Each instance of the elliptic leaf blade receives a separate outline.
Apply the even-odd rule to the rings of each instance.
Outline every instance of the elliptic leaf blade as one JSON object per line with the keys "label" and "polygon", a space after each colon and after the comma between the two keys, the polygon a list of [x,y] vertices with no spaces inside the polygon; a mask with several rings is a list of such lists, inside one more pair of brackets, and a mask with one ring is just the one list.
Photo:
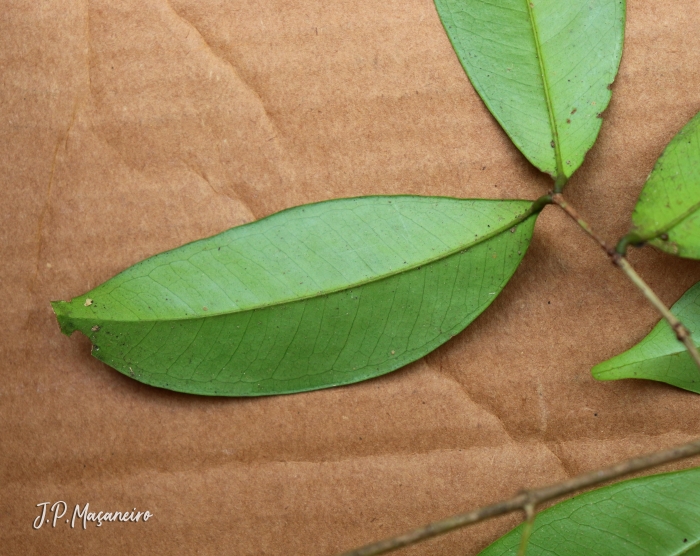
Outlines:
{"label": "elliptic leaf blade", "polygon": [[647,242],[666,252],[688,258],[700,259],[700,113],[698,113],[670,142],[658,160],[641,193],[632,217],[634,226],[628,237],[632,243]]}
{"label": "elliptic leaf blade", "polygon": [[583,161],[585,154],[595,142],[601,126],[600,115],[608,105],[611,95],[610,87],[616,75],[621,57],[625,22],[625,2],[620,0],[506,0],[435,0],[437,10],[450,40],[473,86],[514,143],[535,166],[552,176],[561,187]]}
{"label": "elliptic leaf blade", "polygon": [[[599,380],[614,380],[632,378],[661,381],[700,394],[700,372],[683,345],[677,339],[674,333],[666,322],[661,320],[643,340],[629,350],[592,368],[592,375]],[[700,282],[689,289],[670,310],[693,332],[694,343],[700,347]]]}
{"label": "elliptic leaf blade", "polygon": [[79,330],[91,338],[94,356],[125,374],[152,385],[190,393],[214,395],[260,395],[296,392],[355,382],[387,373],[427,354],[466,327],[493,301],[515,271],[529,244],[535,219],[530,201],[465,200],[437,197],[396,196],[343,199],[293,208],[142,261],[89,292],[70,301],[53,303],[63,333]]}
{"label": "elliptic leaf blade", "polygon": [[[625,481],[585,493],[560,503],[537,514],[527,549],[527,556],[650,556],[700,555],[700,467],[683,471],[649,476]],[[481,552],[480,556],[516,556],[522,535],[522,524]]]}

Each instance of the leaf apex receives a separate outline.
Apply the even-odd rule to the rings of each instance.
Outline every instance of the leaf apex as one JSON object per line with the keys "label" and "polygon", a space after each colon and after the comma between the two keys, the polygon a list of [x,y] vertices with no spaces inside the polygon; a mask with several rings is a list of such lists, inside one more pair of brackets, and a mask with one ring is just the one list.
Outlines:
{"label": "leaf apex", "polygon": [[69,337],[76,329],[76,328],[70,316],[70,302],[62,301],[50,301],[51,305],[58,322],[61,332]]}
{"label": "leaf apex", "polygon": [[612,370],[609,364],[610,360],[607,360],[603,362],[598,364],[591,368],[591,374],[593,378],[599,381],[609,381],[615,379],[606,376],[609,371]]}

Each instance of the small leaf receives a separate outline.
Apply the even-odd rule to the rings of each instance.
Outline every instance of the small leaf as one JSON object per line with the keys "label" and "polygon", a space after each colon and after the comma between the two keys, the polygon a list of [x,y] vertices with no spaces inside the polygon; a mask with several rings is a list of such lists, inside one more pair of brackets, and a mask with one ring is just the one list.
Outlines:
{"label": "small leaf", "polygon": [[356,382],[390,372],[427,354],[466,327],[493,301],[517,268],[529,244],[536,218],[530,201],[463,200],[437,197],[396,196],[343,199],[293,208],[144,260],[73,301],[52,303],[64,334],[79,330],[92,340],[94,356],[125,374],[145,383],[188,393],[237,396],[290,393]]}
{"label": "small leaf", "polygon": [[[664,382],[700,394],[700,372],[683,345],[677,339],[671,328],[662,319],[643,340],[629,350],[592,368],[592,375],[599,380],[613,380],[629,378],[648,379]],[[694,343],[700,347],[700,282],[689,289],[671,309],[681,322],[693,332]]]}
{"label": "small leaf", "polygon": [[632,217],[634,226],[626,238],[627,243],[635,243],[647,242],[664,251],[687,258],[700,259],[700,112],[671,140],[658,160],[641,193]]}
{"label": "small leaf", "polygon": [[623,0],[500,0],[435,0],[437,10],[450,40],[471,82],[491,112],[524,155],[539,169],[551,174],[560,188],[579,166],[596,139],[601,126],[600,114],[607,108],[611,95],[610,87],[616,75],[621,57],[624,31],[625,5]]}
{"label": "small leaf", "polygon": [[[625,481],[585,493],[560,503],[537,514],[534,527],[527,549],[527,556],[638,556],[700,555],[700,467],[683,471],[649,476]],[[495,556],[516,555],[523,526],[522,524],[481,552],[479,556]]]}

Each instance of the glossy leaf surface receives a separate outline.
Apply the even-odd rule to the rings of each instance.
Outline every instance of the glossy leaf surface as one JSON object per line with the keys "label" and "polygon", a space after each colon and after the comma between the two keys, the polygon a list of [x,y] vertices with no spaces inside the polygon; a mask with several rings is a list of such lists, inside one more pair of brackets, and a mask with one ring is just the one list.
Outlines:
{"label": "glossy leaf surface", "polygon": [[148,384],[184,392],[213,395],[259,395],[296,392],[356,382],[392,371],[425,355],[463,329],[493,301],[517,268],[529,244],[536,216],[530,214],[531,201],[458,200],[450,198],[401,196],[344,199],[297,207],[147,259],[70,302],[52,303],[64,334],[79,330],[92,339],[94,356],[120,371]]}
{"label": "glossy leaf surface", "polygon": [[621,0],[435,0],[438,13],[455,50],[473,86],[514,143],[535,166],[551,175],[562,185],[582,163],[586,153],[594,143],[601,126],[600,114],[608,105],[611,95],[609,87],[616,75],[621,57],[624,31],[625,3]]}
{"label": "glossy leaf surface", "polygon": [[669,253],[689,258],[700,259],[700,114],[697,114],[670,142],[657,162],[641,193],[632,217],[634,226],[629,238],[634,242],[647,241],[658,248]]}
{"label": "glossy leaf surface", "polygon": [[[700,373],[682,343],[678,341],[674,333],[665,321],[661,320],[643,340],[629,350],[592,368],[592,375],[599,380],[613,380],[631,378],[651,379],[663,382],[695,392],[700,393]],[[689,289],[671,309],[673,313],[693,334],[694,343],[700,347],[700,282]]]}
{"label": "glossy leaf surface", "polygon": [[[700,467],[684,471],[650,476],[626,481],[585,493],[560,503],[537,514],[527,551],[527,556],[657,556],[700,556]],[[480,556],[516,556],[521,537],[522,524],[480,553]]]}

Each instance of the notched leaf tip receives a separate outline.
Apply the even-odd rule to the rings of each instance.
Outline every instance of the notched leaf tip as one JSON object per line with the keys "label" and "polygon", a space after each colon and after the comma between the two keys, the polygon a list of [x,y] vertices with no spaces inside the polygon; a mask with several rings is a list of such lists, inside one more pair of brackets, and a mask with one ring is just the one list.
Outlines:
{"label": "notched leaf tip", "polygon": [[74,325],[72,320],[68,312],[68,307],[71,302],[61,301],[50,301],[51,305],[60,327],[61,332],[69,337],[77,329]]}

